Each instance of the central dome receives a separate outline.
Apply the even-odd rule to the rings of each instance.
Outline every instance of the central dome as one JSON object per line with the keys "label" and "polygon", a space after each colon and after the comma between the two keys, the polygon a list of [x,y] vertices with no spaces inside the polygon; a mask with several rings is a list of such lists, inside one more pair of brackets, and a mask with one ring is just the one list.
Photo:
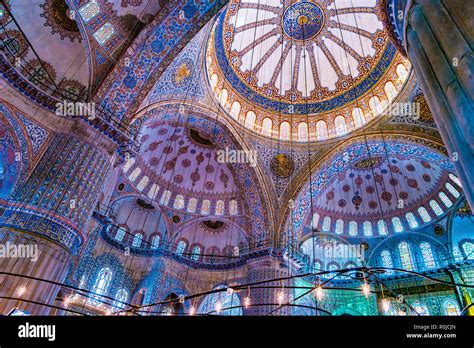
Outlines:
{"label": "central dome", "polygon": [[363,125],[379,114],[399,93],[408,77],[409,65],[390,42],[382,27],[383,12],[375,0],[360,0],[356,5],[344,0],[297,1],[291,0],[230,0],[228,6],[217,19],[210,36],[207,52],[207,66],[210,83],[219,103],[238,121],[252,130],[267,136],[288,140],[292,137],[297,141],[322,140],[343,135]]}

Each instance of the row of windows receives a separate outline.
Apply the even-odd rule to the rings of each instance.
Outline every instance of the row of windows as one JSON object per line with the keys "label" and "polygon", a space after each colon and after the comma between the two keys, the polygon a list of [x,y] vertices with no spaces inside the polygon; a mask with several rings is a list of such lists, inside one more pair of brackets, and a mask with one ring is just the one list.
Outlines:
{"label": "row of windows", "polygon": [[[412,252],[410,245],[407,242],[403,241],[398,244],[398,252],[401,264],[401,268],[410,271],[415,271],[415,265]],[[419,248],[425,269],[433,269],[437,267],[437,263],[435,258],[433,252],[431,245],[427,242],[423,242],[419,244]],[[389,250],[383,250],[380,255],[383,267],[390,268],[394,268],[394,264],[392,258],[392,256]],[[389,274],[393,274],[393,271],[390,270],[386,272]]]}
{"label": "row of windows", "polygon": [[[208,250],[208,257],[211,262],[215,262],[217,260],[217,256],[222,255],[231,256],[235,254],[239,248],[232,246],[226,246],[222,254],[220,249],[216,247],[210,247]],[[191,260],[199,260],[203,251],[202,247],[198,245],[191,246],[191,254],[190,256]],[[187,250],[188,246],[187,242],[183,240],[180,240],[177,245],[176,250],[177,255],[183,255],[186,250]]]}
{"label": "row of windows", "polygon": [[[451,316],[459,316],[461,312],[459,306],[456,301],[452,299],[448,299],[443,302],[442,308],[443,308],[444,315]],[[423,302],[419,301],[415,301],[410,305],[418,315],[429,316],[430,314],[428,307]],[[398,312],[392,305],[385,314],[387,315],[394,316],[399,315],[403,313],[402,315],[406,315],[406,312]]]}
{"label": "row of windows", "polygon": [[[101,12],[100,5],[97,0],[91,0],[86,4],[82,6],[79,10],[79,12],[84,22],[87,23],[91,20]],[[102,46],[113,36],[116,31],[114,26],[109,21],[95,31],[93,35],[96,41]]]}
{"label": "row of windows", "polygon": [[[291,136],[291,127],[289,122],[285,121],[279,124],[279,131],[273,130],[273,120],[267,117],[263,119],[261,125],[256,125],[257,115],[252,111],[248,111],[245,116],[241,115],[241,105],[239,101],[234,101],[231,106],[229,111],[231,116],[235,119],[244,118],[243,122],[247,128],[258,131],[267,136],[273,136],[286,141],[290,140]],[[379,115],[388,102],[381,102],[379,97],[373,96],[369,101],[369,106],[372,113],[366,116],[361,108],[357,107],[352,110],[352,124],[348,124],[345,118],[341,115],[334,118],[334,132],[336,137],[345,135],[352,129],[360,127],[373,117]],[[315,134],[311,134],[311,140],[324,140],[330,138],[327,121],[321,120],[316,123],[316,129]],[[303,142],[308,140],[308,123],[302,122],[297,125],[297,141]],[[395,85],[392,81],[388,81],[385,85],[385,93],[388,101],[392,101],[398,93],[396,89]],[[218,98],[222,106],[228,105],[229,92],[224,88],[218,93]],[[405,80],[408,74],[408,69],[402,64],[397,65],[397,74],[401,80]],[[217,86],[218,80],[217,74],[212,74],[210,82],[213,89]]]}
{"label": "row of windows", "polygon": [[[174,199],[172,207],[176,209],[183,210],[186,206],[186,211],[192,213],[196,212],[198,204],[198,200],[195,198],[190,198],[187,203],[187,207],[183,196],[179,194]],[[214,214],[220,216],[224,216],[226,208],[224,200],[218,200],[215,205]],[[164,190],[158,203],[165,206],[168,206],[173,193],[168,190]],[[211,201],[206,199],[202,201],[200,213],[204,215],[209,215],[211,212]],[[238,202],[234,199],[231,199],[228,205],[229,215],[238,215]],[[160,188],[157,184],[152,184],[147,194],[148,197],[154,200],[156,199]],[[136,186],[138,190],[143,192],[149,183],[149,176],[143,176]],[[127,176],[131,182],[135,182],[141,173],[141,169],[137,167]],[[123,170],[125,174],[131,167],[135,163],[135,159],[129,159],[124,166]]]}
{"label": "row of windows", "polygon": [[[416,229],[420,226],[420,222],[426,223],[431,221],[432,218],[425,207],[422,206],[418,208],[418,216],[410,212],[405,215],[407,226],[412,229]],[[365,236],[373,236],[375,227],[380,235],[386,235],[388,232],[388,227],[385,220],[378,220],[376,227],[369,221],[364,221],[362,224],[362,231]],[[392,227],[395,232],[402,232],[406,229],[400,217],[393,217],[391,220]],[[436,216],[441,216],[444,212],[444,211],[436,200],[431,200],[428,204]],[[451,200],[445,193],[441,191],[438,196],[448,210],[454,204]],[[354,236],[358,235],[358,224],[355,220],[348,223],[348,234]],[[343,234],[345,222],[341,219],[337,219],[335,223],[334,230],[336,234]],[[324,232],[329,232],[331,228],[331,217],[325,216],[322,221],[322,225],[321,227]],[[446,187],[454,197],[458,198],[460,194],[450,183],[446,183]],[[317,212],[313,214],[312,224],[313,228],[317,227],[320,220],[320,216]]]}
{"label": "row of windows", "polygon": [[[89,300],[89,303],[98,306],[102,304],[101,300],[101,296],[107,295],[113,276],[111,269],[107,267],[103,267],[99,272],[92,288],[92,292],[94,293]],[[127,302],[129,295],[128,291],[124,288],[120,288],[116,293],[112,305],[112,311],[116,312],[125,307],[125,304],[121,302]],[[85,282],[85,277],[83,276],[80,283],[79,288],[84,288]]]}

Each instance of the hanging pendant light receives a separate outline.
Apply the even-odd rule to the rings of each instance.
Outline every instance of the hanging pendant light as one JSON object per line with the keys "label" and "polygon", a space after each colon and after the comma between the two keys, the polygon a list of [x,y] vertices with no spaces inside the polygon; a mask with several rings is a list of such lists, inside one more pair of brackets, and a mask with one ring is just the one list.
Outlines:
{"label": "hanging pendant light", "polygon": [[368,298],[371,292],[370,286],[367,282],[364,282],[363,286],[362,284],[362,291],[366,298]]}

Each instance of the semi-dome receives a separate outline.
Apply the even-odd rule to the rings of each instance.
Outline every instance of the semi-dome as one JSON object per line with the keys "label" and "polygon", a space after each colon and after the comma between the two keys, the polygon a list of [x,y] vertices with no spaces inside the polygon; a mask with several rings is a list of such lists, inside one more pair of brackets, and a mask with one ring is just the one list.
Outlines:
{"label": "semi-dome", "polygon": [[249,129],[269,137],[295,141],[322,140],[341,136],[362,126],[381,113],[388,104],[398,95],[409,75],[410,65],[397,51],[383,29],[384,12],[376,0],[366,0],[356,2],[337,0],[299,1],[273,0],[264,1],[248,0],[230,0],[227,8],[218,18],[210,35],[207,52],[207,70],[211,88],[220,104],[236,120]]}

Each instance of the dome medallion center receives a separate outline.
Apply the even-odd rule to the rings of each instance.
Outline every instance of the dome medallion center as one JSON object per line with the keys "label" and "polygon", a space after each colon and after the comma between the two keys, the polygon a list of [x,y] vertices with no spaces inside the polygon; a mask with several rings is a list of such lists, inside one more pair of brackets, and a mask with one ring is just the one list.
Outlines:
{"label": "dome medallion center", "polygon": [[303,2],[298,2],[291,5],[287,8],[283,16],[282,21],[283,29],[285,33],[290,39],[297,40],[308,40],[313,38],[319,34],[323,27],[325,20],[324,12],[320,6],[312,2],[305,1]]}

